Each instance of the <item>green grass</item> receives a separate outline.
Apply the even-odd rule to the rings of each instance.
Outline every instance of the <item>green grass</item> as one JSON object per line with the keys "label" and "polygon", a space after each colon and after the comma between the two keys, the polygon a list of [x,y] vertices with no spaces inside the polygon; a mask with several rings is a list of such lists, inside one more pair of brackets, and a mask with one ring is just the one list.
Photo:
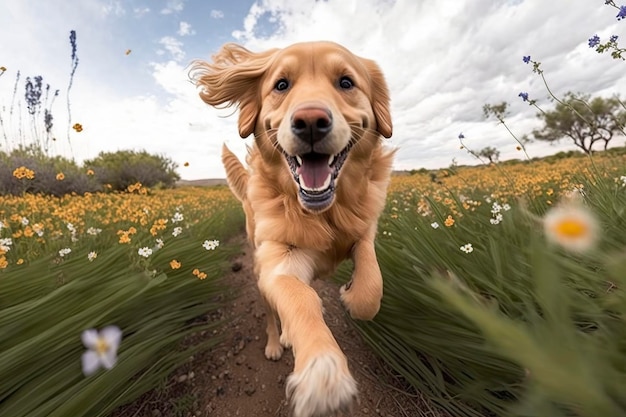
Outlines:
{"label": "green grass", "polygon": [[[453,416],[615,416],[626,415],[626,297],[623,290],[626,284],[626,188],[612,179],[599,176],[586,177],[584,203],[592,209],[603,227],[598,246],[583,255],[574,255],[547,242],[543,235],[541,216],[551,207],[523,199],[511,203],[511,210],[502,212],[503,222],[491,225],[492,214],[482,195],[465,195],[484,203],[475,210],[463,210],[452,228],[443,225],[450,208],[430,200],[431,215],[423,216],[412,210],[402,212],[393,219],[383,219],[377,247],[378,257],[385,282],[383,303],[379,315],[371,322],[358,322],[357,327],[372,348],[416,389]],[[350,268],[344,266],[339,275],[340,282],[349,279]],[[474,252],[465,253],[459,248],[467,243],[473,244]],[[430,225],[435,220],[441,225],[436,229]],[[402,196],[393,196],[389,199],[400,200]]]}
{"label": "green grass", "polygon": [[[13,417],[30,416],[54,417],[105,416],[119,406],[129,402],[160,383],[174,369],[184,363],[193,352],[213,347],[220,340],[210,339],[198,345],[186,347],[181,343],[189,334],[215,327],[218,323],[197,319],[223,306],[224,285],[220,278],[237,248],[224,244],[230,237],[241,232],[243,221],[241,210],[224,210],[187,230],[174,242],[155,252],[148,268],[138,265],[128,246],[117,244],[100,251],[96,260],[90,264],[86,261],[88,249],[78,241],[68,260],[51,255],[32,262],[22,268],[9,268],[0,275],[0,415]],[[83,329],[101,328],[107,325],[117,325],[124,333],[118,353],[118,363],[109,371],[99,371],[88,377],[82,375],[80,358],[85,349],[80,339]],[[223,242],[215,251],[207,251],[201,245],[208,235]],[[169,269],[169,262],[173,259],[186,259],[180,269]],[[192,268],[199,268],[208,275],[201,281],[192,274]]]}

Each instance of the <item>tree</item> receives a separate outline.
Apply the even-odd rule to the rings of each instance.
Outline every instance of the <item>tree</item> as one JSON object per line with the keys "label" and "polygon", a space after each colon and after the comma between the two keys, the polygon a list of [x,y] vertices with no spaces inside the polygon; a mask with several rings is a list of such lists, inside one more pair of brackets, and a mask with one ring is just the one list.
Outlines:
{"label": "tree", "polygon": [[500,153],[496,148],[490,147],[485,147],[478,152],[478,156],[480,156],[488,159],[490,163],[494,163],[498,161],[500,154]]}
{"label": "tree", "polygon": [[568,137],[574,144],[588,154],[592,152],[595,143],[602,143],[605,151],[611,139],[617,134],[624,134],[624,127],[626,123],[626,109],[618,97],[607,98],[597,97],[591,99],[589,95],[576,94],[568,92],[563,100],[559,101],[553,110],[540,113],[536,115],[544,121],[544,128],[532,131],[532,139],[550,142],[557,142]]}

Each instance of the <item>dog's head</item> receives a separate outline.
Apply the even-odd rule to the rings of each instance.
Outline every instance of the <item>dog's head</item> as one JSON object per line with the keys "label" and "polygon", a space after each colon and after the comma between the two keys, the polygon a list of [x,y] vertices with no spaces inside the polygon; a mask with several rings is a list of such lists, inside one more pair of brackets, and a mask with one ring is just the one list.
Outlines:
{"label": "dog's head", "polygon": [[298,195],[301,205],[310,212],[321,212],[329,208],[334,201],[337,182],[345,163],[353,153],[366,158],[380,140],[380,136],[390,137],[392,133],[388,89],[381,71],[373,61],[356,56],[341,46],[330,42],[312,42],[293,45],[284,49],[254,53],[236,44],[227,44],[214,56],[212,63],[196,61],[192,69],[194,82],[201,87],[200,96],[209,105],[239,105],[239,134],[245,138],[254,132],[256,142],[264,158],[273,163],[280,163],[289,169],[298,189]]}

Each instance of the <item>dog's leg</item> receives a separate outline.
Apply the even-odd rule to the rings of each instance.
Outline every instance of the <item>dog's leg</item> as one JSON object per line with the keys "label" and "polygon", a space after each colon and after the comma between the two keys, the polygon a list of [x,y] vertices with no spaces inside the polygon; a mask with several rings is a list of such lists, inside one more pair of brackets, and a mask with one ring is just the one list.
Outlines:
{"label": "dog's leg", "polygon": [[265,299],[265,297],[262,297],[266,305],[267,315],[267,323],[266,327],[267,339],[267,343],[265,349],[265,355],[267,359],[274,360],[278,360],[282,356],[283,350],[280,340],[278,324],[278,321],[276,317],[276,313]]}
{"label": "dog's leg", "polygon": [[314,256],[303,250],[291,249],[286,245],[274,242],[262,242],[255,253],[259,271],[259,289],[272,308],[278,313],[283,332],[281,339],[292,345],[295,359],[294,372],[288,377],[286,390],[292,406],[294,417],[327,416],[350,407],[356,395],[356,384],[348,369],[347,360],[324,321],[321,300],[315,291],[308,285],[314,274]]}
{"label": "dog's leg", "polygon": [[373,319],[380,309],[380,305],[383,293],[383,282],[374,247],[375,225],[367,237],[357,242],[353,247],[352,256],[354,264],[354,271],[350,282],[341,287],[340,292],[342,302],[353,318],[364,320],[369,320]]}

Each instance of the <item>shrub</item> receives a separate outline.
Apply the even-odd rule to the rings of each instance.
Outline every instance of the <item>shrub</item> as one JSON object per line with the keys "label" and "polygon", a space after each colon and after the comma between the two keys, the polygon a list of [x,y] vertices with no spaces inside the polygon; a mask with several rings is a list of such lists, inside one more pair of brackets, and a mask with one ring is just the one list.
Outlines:
{"label": "shrub", "polygon": [[110,184],[113,190],[125,190],[129,186],[138,182],[147,187],[153,187],[159,185],[167,187],[173,187],[175,182],[181,178],[175,171],[178,165],[169,158],[159,155],[152,155],[145,151],[138,152],[134,151],[123,150],[115,152],[102,152],[95,158],[84,162],[85,167],[93,170],[98,181],[103,184]]}
{"label": "shrub", "polygon": [[[100,190],[101,186],[74,162],[60,156],[52,157],[46,155],[36,147],[21,147],[14,150],[9,154],[0,151],[0,194],[20,195],[24,193],[42,194],[60,196],[72,193],[81,194]],[[33,178],[18,178],[14,173],[22,167],[26,168],[33,172]]]}

